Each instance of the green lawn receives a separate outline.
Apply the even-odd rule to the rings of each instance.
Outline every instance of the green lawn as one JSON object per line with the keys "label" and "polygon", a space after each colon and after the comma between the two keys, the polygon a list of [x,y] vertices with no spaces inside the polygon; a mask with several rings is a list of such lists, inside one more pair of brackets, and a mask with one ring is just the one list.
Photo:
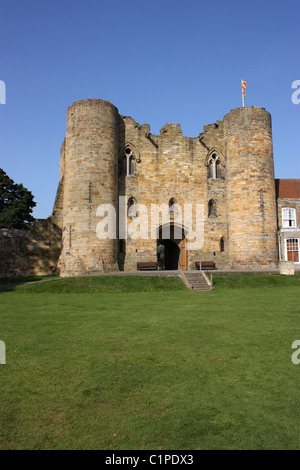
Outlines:
{"label": "green lawn", "polygon": [[187,290],[178,278],[122,276],[57,279],[0,290],[0,339],[6,343],[6,365],[0,365],[0,449],[145,449],[156,450],[237,449],[300,449],[300,366],[292,363],[292,342],[300,338],[300,310],[299,306],[300,276],[260,275],[216,275],[214,276],[215,288],[210,292],[194,292]]}

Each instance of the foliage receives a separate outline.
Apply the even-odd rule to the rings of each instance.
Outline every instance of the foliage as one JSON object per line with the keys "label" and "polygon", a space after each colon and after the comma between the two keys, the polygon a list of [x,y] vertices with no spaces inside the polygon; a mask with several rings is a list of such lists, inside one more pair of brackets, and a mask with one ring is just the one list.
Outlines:
{"label": "foliage", "polygon": [[34,219],[32,215],[32,210],[37,204],[33,201],[34,197],[30,191],[25,188],[22,184],[17,184],[0,168],[0,228],[6,228],[25,229],[29,228]]}

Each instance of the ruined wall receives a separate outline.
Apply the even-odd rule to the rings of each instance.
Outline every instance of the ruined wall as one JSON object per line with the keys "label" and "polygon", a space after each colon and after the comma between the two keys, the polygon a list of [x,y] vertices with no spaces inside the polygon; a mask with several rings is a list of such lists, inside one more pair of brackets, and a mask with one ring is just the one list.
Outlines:
{"label": "ruined wall", "polygon": [[53,224],[50,219],[40,219],[36,221],[31,230],[4,229],[0,229],[0,277],[30,276],[43,275],[58,274],[57,268],[57,264],[61,249],[61,232],[60,228]]}

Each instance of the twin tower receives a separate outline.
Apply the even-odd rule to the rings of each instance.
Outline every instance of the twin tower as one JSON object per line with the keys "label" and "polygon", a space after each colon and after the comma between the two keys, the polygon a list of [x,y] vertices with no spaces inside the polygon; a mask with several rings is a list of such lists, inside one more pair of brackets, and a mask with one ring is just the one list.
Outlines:
{"label": "twin tower", "polygon": [[[195,269],[195,261],[214,261],[218,268],[234,269],[270,267],[278,262],[276,205],[271,120],[271,116],[265,109],[258,107],[246,107],[234,109],[215,123],[204,126],[202,133],[196,137],[183,136],[180,125],[171,123],[165,124],[158,135],[152,135],[148,124],[139,124],[133,118],[120,115],[117,108],[110,102],[98,99],[76,101],[68,108],[66,137],[61,148],[60,171],[60,180],[52,217],[53,222],[62,228],[62,250],[59,262],[60,274],[65,276],[122,270],[129,271],[136,270],[137,262],[156,261],[163,251],[161,269]],[[203,232],[203,244],[195,249],[187,249],[186,239],[191,228],[182,223],[180,234],[174,235],[174,207],[184,208],[186,204],[193,207],[198,204],[202,209],[203,224],[199,226]],[[119,231],[120,207],[120,200],[125,201],[125,217],[127,225],[138,221],[140,207],[149,208],[149,237],[120,235]],[[115,236],[99,237],[96,228],[101,220],[114,216],[103,209],[111,207],[115,209]],[[154,206],[169,208],[170,237],[163,235],[161,219],[150,220],[150,208]],[[156,233],[157,237],[151,237],[150,233]]]}

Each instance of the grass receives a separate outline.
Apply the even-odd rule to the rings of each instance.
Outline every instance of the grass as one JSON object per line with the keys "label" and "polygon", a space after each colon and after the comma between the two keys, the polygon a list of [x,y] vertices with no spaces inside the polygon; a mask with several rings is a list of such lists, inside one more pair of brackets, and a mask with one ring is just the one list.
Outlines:
{"label": "grass", "polygon": [[0,290],[0,339],[6,342],[7,364],[0,366],[0,449],[156,449],[160,450],[233,449],[300,449],[300,422],[299,379],[300,367],[291,362],[292,342],[300,338],[299,303],[300,276],[260,275],[220,275],[214,274],[215,288],[210,292],[193,292],[186,289],[177,277],[104,276],[85,278],[57,279]]}

